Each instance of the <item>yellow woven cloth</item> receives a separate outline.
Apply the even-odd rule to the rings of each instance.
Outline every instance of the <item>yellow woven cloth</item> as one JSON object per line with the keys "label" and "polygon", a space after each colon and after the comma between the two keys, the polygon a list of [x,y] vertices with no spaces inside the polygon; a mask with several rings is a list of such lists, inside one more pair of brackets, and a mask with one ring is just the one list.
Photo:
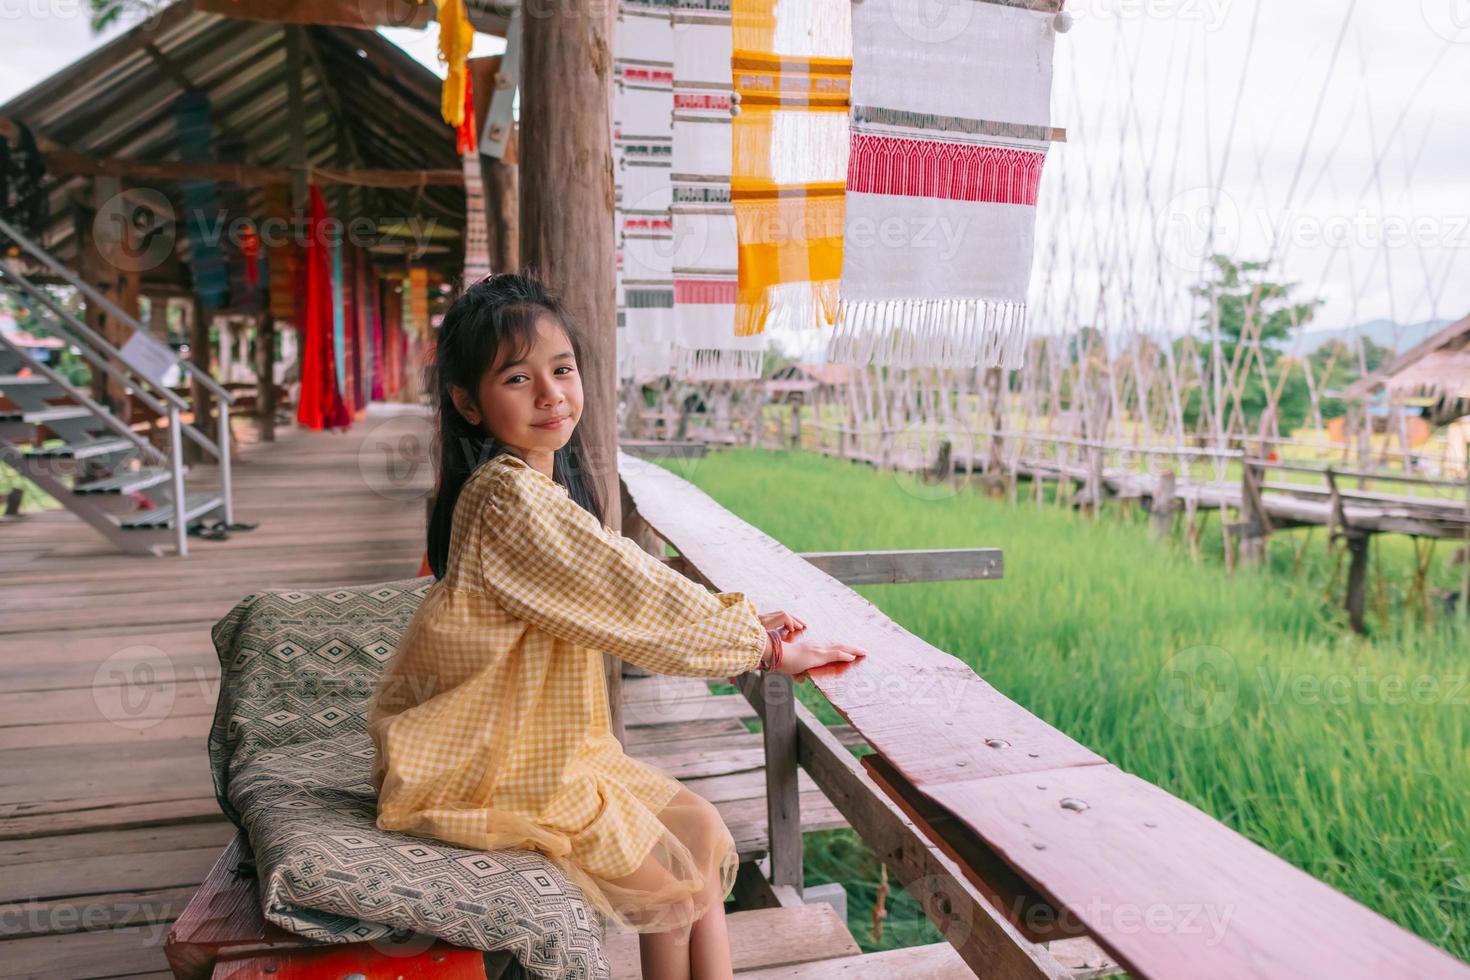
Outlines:
{"label": "yellow woven cloth", "polygon": [[826,326],[836,320],[842,267],[846,173],[849,148],[848,118],[852,69],[849,0],[732,0],[732,75],[738,110],[733,117],[731,198],[736,216],[739,254],[735,333],[742,336],[763,332],[769,326],[801,328]]}
{"label": "yellow woven cloth", "polygon": [[[659,770],[627,756],[611,733],[601,650],[660,673],[721,679],[757,667],[767,640],[754,605],[742,592],[710,593],[607,527],[569,497],[564,487],[507,452],[482,465],[468,480],[456,505],[446,575],[429,589],[371,698],[366,719],[377,750],[373,777],[379,792],[378,828],[429,837],[475,849],[524,848],[541,851],[561,866],[594,905],[621,927],[654,932],[686,925],[706,910],[690,904],[712,878],[729,894],[738,862],[734,841],[714,810]],[[617,881],[638,870],[638,881]]]}

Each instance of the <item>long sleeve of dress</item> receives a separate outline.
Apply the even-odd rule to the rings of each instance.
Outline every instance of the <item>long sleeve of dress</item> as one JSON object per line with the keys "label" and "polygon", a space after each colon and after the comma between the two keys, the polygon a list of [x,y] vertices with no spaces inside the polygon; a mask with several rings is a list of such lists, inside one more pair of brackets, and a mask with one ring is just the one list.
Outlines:
{"label": "long sleeve of dress", "polygon": [[509,453],[486,464],[493,467],[479,526],[482,586],[506,612],[568,642],[603,651],[661,674],[726,678],[758,667],[768,640],[753,603],[741,592],[712,593],[659,561],[629,539],[611,530],[569,497],[565,488]]}

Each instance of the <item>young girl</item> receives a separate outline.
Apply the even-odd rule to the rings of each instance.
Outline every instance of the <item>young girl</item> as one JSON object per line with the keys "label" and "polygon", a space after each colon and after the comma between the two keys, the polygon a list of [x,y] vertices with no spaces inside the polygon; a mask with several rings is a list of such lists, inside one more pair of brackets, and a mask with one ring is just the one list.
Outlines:
{"label": "young girl", "polygon": [[626,755],[611,731],[601,654],[605,652],[660,673],[717,679],[771,667],[799,678],[812,668],[865,655],[849,645],[794,638],[806,624],[782,611],[760,614],[743,592],[710,593],[606,526],[577,432],[583,409],[581,342],[557,299],[531,276],[501,274],[472,285],[446,312],[437,341],[440,471],[428,535],[428,559],[435,579],[376,688],[366,718],[377,749],[378,826],[477,849],[524,848],[546,853],[615,926],[639,931],[643,974],[651,980],[732,976],[723,907],[738,865],[736,847],[716,808],[665,774]]}

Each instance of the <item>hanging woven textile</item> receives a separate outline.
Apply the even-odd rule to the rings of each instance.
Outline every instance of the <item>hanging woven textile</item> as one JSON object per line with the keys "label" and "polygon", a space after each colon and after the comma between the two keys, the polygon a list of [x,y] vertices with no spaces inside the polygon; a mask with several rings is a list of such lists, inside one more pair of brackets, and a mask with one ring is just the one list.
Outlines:
{"label": "hanging woven textile", "polygon": [[324,228],[327,218],[325,203],[318,187],[313,184],[310,189],[310,208],[307,240],[303,252],[301,308],[296,322],[301,333],[301,381],[297,415],[298,422],[311,429],[345,429],[350,425],[351,416],[339,391],[334,358],[332,268],[330,237]]}
{"label": "hanging woven textile", "polygon": [[405,332],[415,340],[422,339],[427,333],[429,325],[428,318],[428,270],[424,267],[411,267],[408,276],[408,315],[404,317]]}
{"label": "hanging woven textile", "polygon": [[732,195],[739,245],[736,334],[749,335],[771,329],[830,326],[836,319],[842,262],[845,185],[849,147],[848,109],[851,80],[851,0],[732,0],[734,113]]}
{"label": "hanging woven textile", "polygon": [[865,0],[852,6],[853,66],[850,149],[839,317],[827,355],[839,363],[900,366],[1020,366],[1024,354],[1026,299],[1031,269],[1038,188],[1049,140],[1054,15],[988,0],[963,3],[938,24],[911,0]]}
{"label": "hanging woven textile", "polygon": [[735,327],[738,257],[735,214],[731,202],[732,29],[729,0],[673,0],[673,155],[671,208],[676,249],[673,257],[675,377],[690,380],[744,380],[761,377],[767,335],[736,336]]}
{"label": "hanging woven textile", "polygon": [[[441,118],[448,124],[458,129],[463,122],[466,100],[467,61],[473,44],[474,30],[468,19],[464,0],[438,0],[436,20],[439,28],[438,55],[440,63],[445,66],[446,76],[441,87]],[[418,0],[420,6],[426,1]]]}
{"label": "hanging woven textile", "polygon": [[673,31],[667,4],[623,0],[615,24],[614,154],[618,204],[619,316],[617,339],[619,380],[642,381],[671,373],[675,368],[673,356],[674,326],[673,237],[670,173],[673,151],[673,62]]}
{"label": "hanging woven textile", "polygon": [[[228,262],[221,248],[222,236],[217,233],[221,209],[215,180],[181,179],[179,185],[184,211],[183,229],[195,294],[205,311],[221,309],[228,304],[230,287]],[[191,90],[179,96],[173,103],[176,140],[180,159],[186,162],[214,163],[209,99],[201,90]]]}
{"label": "hanging woven textile", "polygon": [[485,200],[479,150],[476,148],[462,155],[466,202],[466,216],[464,246],[464,262],[463,283],[467,287],[491,274]]}

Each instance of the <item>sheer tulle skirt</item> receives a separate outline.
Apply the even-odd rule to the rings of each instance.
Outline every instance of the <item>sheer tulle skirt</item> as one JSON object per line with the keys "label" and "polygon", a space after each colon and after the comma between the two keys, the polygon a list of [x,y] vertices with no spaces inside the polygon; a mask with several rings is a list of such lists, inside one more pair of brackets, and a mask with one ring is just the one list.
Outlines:
{"label": "sheer tulle skirt", "polygon": [[[615,793],[624,812],[583,834],[568,834],[514,812],[461,804],[423,810],[395,822],[379,816],[379,829],[405,832],[479,850],[528,849],[544,853],[583,893],[588,905],[602,915],[608,930],[647,933],[685,930],[723,900],[732,890],[739,864],[735,841],[713,805],[669,777],[665,789],[668,797],[661,801]],[[617,835],[616,848],[598,845],[598,834]],[[642,819],[629,819],[629,808],[635,808]]]}

